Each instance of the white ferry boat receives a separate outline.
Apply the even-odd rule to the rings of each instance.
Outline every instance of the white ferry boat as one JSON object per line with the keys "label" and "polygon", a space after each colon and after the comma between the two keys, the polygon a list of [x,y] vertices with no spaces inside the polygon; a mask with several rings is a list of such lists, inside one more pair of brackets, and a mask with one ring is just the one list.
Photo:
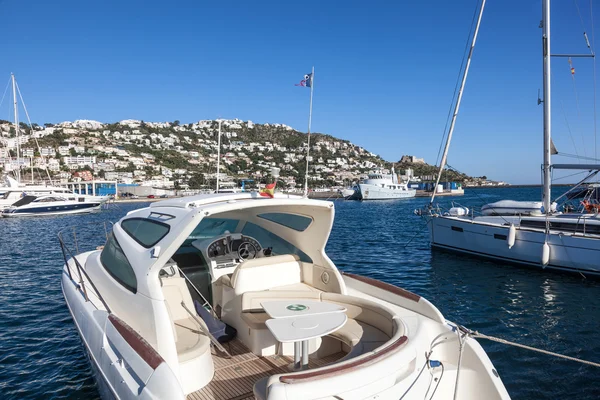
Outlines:
{"label": "white ferry boat", "polygon": [[364,200],[383,200],[407,198],[415,197],[416,193],[416,189],[410,189],[407,183],[400,182],[397,175],[392,167],[392,174],[385,174],[380,171],[376,171],[375,173],[369,174],[367,179],[358,184],[358,188],[357,199]]}

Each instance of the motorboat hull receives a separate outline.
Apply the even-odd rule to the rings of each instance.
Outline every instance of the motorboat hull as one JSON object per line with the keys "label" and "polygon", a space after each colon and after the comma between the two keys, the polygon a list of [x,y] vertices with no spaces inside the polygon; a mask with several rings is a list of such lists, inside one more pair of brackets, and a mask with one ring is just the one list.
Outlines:
{"label": "motorboat hull", "polygon": [[[58,236],[65,262],[61,282],[65,299],[90,359],[103,398],[134,399],[183,399],[187,396],[215,400],[229,400],[249,397],[253,393],[260,400],[275,400],[336,398],[377,399],[426,398],[433,389],[440,399],[508,399],[509,395],[487,355],[467,330],[447,320],[433,304],[418,295],[382,281],[338,270],[323,251],[333,223],[333,203],[308,199],[277,196],[265,200],[254,193],[239,193],[166,200],[132,212],[115,224],[109,234],[104,230],[99,238],[105,245],[75,256],[71,248],[79,248],[76,235]],[[302,326],[292,329],[297,340],[278,339],[268,322],[276,317],[267,313],[266,301],[286,302],[285,310],[308,312],[286,317]],[[280,243],[278,236],[294,231],[298,246],[292,254],[291,243],[281,252],[229,263],[245,244],[267,249]],[[318,328],[324,314],[320,303],[336,304],[336,312],[344,312],[344,322],[333,330],[303,332],[309,321],[311,329]],[[141,248],[131,227],[142,222],[160,227],[152,249]],[[241,210],[245,213],[243,221],[252,220],[262,225],[232,233],[220,221],[228,221]],[[227,339],[229,351],[210,333],[216,319],[234,329],[238,336]],[[281,357],[300,357],[297,347],[302,347],[302,364],[309,368],[290,372]],[[205,238],[197,238],[194,232],[205,223],[225,229],[224,233],[214,233]],[[269,214],[274,209],[279,217],[283,214],[311,216],[309,224],[297,219],[271,220]],[[203,255],[208,262],[199,275],[196,259],[189,254]],[[194,302],[189,284],[214,313]],[[252,230],[270,233],[259,241],[251,236]],[[148,217],[161,214],[171,218],[157,221]],[[159,255],[154,264],[148,264],[148,255]],[[218,211],[209,218],[204,213],[208,208]],[[318,365],[309,366],[308,353]],[[207,286],[211,288],[206,298],[202,294]],[[216,247],[229,242],[228,250]],[[167,225],[173,232],[164,234]],[[305,302],[313,306],[299,308]]]}
{"label": "motorboat hull", "polygon": [[383,188],[380,186],[368,184],[359,184],[359,194],[360,199],[365,200],[387,200],[394,199],[413,198],[416,194],[416,190],[412,189],[393,189]]}
{"label": "motorboat hull", "polygon": [[[540,269],[548,269],[581,273],[600,276],[600,235],[592,235],[574,234],[570,232],[552,232],[548,234],[542,229],[533,229],[519,226],[520,217],[478,217],[474,219],[467,217],[437,216],[429,216],[427,221],[430,234],[430,242],[432,247],[510,263],[523,265]],[[515,244],[509,248],[508,240],[511,223],[516,226]],[[543,259],[545,243],[549,246],[549,258],[546,264]]]}
{"label": "motorboat hull", "polygon": [[[153,371],[127,343],[127,339],[113,332],[108,331],[110,323],[108,312],[97,308],[90,302],[86,301],[77,282],[70,278],[65,267],[62,274],[61,287],[64,298],[85,350],[86,356],[89,360],[93,375],[98,387],[100,398],[105,400],[120,399],[185,399],[179,387],[179,382],[168,366],[164,362]],[[84,264],[89,253],[85,253],[76,257]]]}
{"label": "motorboat hull", "polygon": [[57,215],[91,213],[100,210],[101,203],[97,202],[78,202],[73,204],[51,204],[42,206],[28,207],[9,207],[2,212],[2,216],[8,218]]}

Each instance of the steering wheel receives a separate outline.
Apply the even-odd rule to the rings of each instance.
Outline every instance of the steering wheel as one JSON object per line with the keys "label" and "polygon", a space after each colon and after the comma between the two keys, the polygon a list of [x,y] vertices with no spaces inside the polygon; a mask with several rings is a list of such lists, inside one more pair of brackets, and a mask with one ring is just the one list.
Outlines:
{"label": "steering wheel", "polygon": [[239,259],[243,260],[252,259],[256,258],[258,251],[257,249],[252,243],[248,242],[244,242],[238,246],[237,252]]}

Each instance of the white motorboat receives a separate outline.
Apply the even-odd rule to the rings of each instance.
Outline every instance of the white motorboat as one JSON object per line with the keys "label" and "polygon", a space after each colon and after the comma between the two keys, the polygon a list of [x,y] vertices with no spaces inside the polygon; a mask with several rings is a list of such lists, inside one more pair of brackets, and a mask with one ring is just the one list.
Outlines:
{"label": "white motorboat", "polygon": [[270,198],[254,193],[200,195],[161,201],[131,212],[114,225],[104,246],[75,255],[67,241],[75,238],[71,230],[59,238],[65,257],[61,284],[64,296],[90,360],[102,399],[266,399],[273,400],[298,399],[505,399],[510,398],[496,370],[480,345],[462,327],[445,319],[438,309],[424,298],[395,286],[366,277],[339,271],[324,251],[334,220],[334,203],[278,194]]}
{"label": "white motorboat", "polygon": [[[66,196],[70,198],[76,197],[77,201],[83,201],[89,203],[105,202],[109,200],[110,196],[100,196],[80,195],[73,192],[66,188],[62,187],[53,186],[49,172],[46,168],[46,173],[51,185],[37,185],[33,183],[27,184],[21,181],[21,170],[22,166],[20,152],[20,126],[18,116],[17,91],[22,100],[14,74],[11,74],[12,90],[13,94],[14,128],[16,135],[16,168],[12,168],[10,161],[8,165],[13,170],[16,180],[6,175],[4,184],[0,186],[0,211],[1,211],[11,206],[25,196],[42,196],[53,195]],[[34,176],[33,167],[33,158],[31,164],[32,169],[31,173],[32,181]],[[29,124],[31,127],[31,120]]]}
{"label": "white motorboat", "polygon": [[400,182],[397,175],[392,167],[391,174],[385,174],[380,171],[367,175],[369,176],[358,184],[358,188],[357,199],[364,200],[383,200],[407,198],[415,197],[416,193],[416,189],[410,189],[407,183]]}
{"label": "white motorboat", "polygon": [[[426,217],[430,234],[430,242],[432,247],[484,257],[495,260],[543,269],[549,269],[594,275],[600,275],[600,220],[598,216],[599,207],[587,203],[581,213],[564,214],[557,211],[556,203],[551,202],[551,173],[553,169],[589,170],[594,171],[600,170],[600,165],[580,164],[552,164],[551,155],[556,153],[551,140],[550,117],[551,110],[550,95],[550,0],[544,0],[542,13],[544,74],[543,74],[544,134],[543,194],[541,202],[504,200],[482,207],[482,215],[460,215],[450,212],[445,212],[433,206],[420,214]],[[442,159],[440,170],[440,175],[445,163],[452,132],[450,131]],[[460,101],[459,97],[451,126],[453,128]],[[463,76],[463,87],[468,69],[468,65]],[[592,176],[598,172],[593,172],[588,176]]]}
{"label": "white motorboat", "polygon": [[110,196],[79,195],[64,187],[40,185],[29,185],[21,184],[14,179],[7,176],[5,177],[6,185],[3,189],[3,194],[0,198],[0,212],[12,206],[26,196],[56,196],[70,200],[82,201],[85,203],[106,203],[110,198]]}
{"label": "white motorboat", "polygon": [[356,199],[360,192],[359,191],[358,185],[353,185],[355,186],[348,187],[341,189],[339,189],[339,194],[346,199],[352,200]]}
{"label": "white motorboat", "polygon": [[102,203],[101,201],[91,202],[93,201],[86,201],[83,196],[78,198],[72,195],[68,196],[53,195],[35,196],[26,195],[22,198],[10,206],[2,210],[2,216],[7,218],[55,215],[68,214],[77,214],[88,213],[100,210]]}

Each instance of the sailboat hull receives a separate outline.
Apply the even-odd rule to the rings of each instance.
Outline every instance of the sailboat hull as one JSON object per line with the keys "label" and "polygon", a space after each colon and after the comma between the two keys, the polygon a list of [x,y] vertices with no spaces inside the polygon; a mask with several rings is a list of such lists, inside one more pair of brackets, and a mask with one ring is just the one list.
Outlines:
{"label": "sailboat hull", "polygon": [[[509,263],[518,264],[541,269],[547,269],[581,273],[600,276],[600,236],[568,232],[554,232],[547,234],[541,229],[532,229],[519,226],[520,221],[519,217],[481,217],[473,219],[462,217],[438,216],[430,216],[427,221],[430,234],[431,247],[477,256]],[[508,238],[511,223],[517,226],[514,245],[509,248]],[[550,252],[548,262],[544,266],[544,243],[548,244]]]}

